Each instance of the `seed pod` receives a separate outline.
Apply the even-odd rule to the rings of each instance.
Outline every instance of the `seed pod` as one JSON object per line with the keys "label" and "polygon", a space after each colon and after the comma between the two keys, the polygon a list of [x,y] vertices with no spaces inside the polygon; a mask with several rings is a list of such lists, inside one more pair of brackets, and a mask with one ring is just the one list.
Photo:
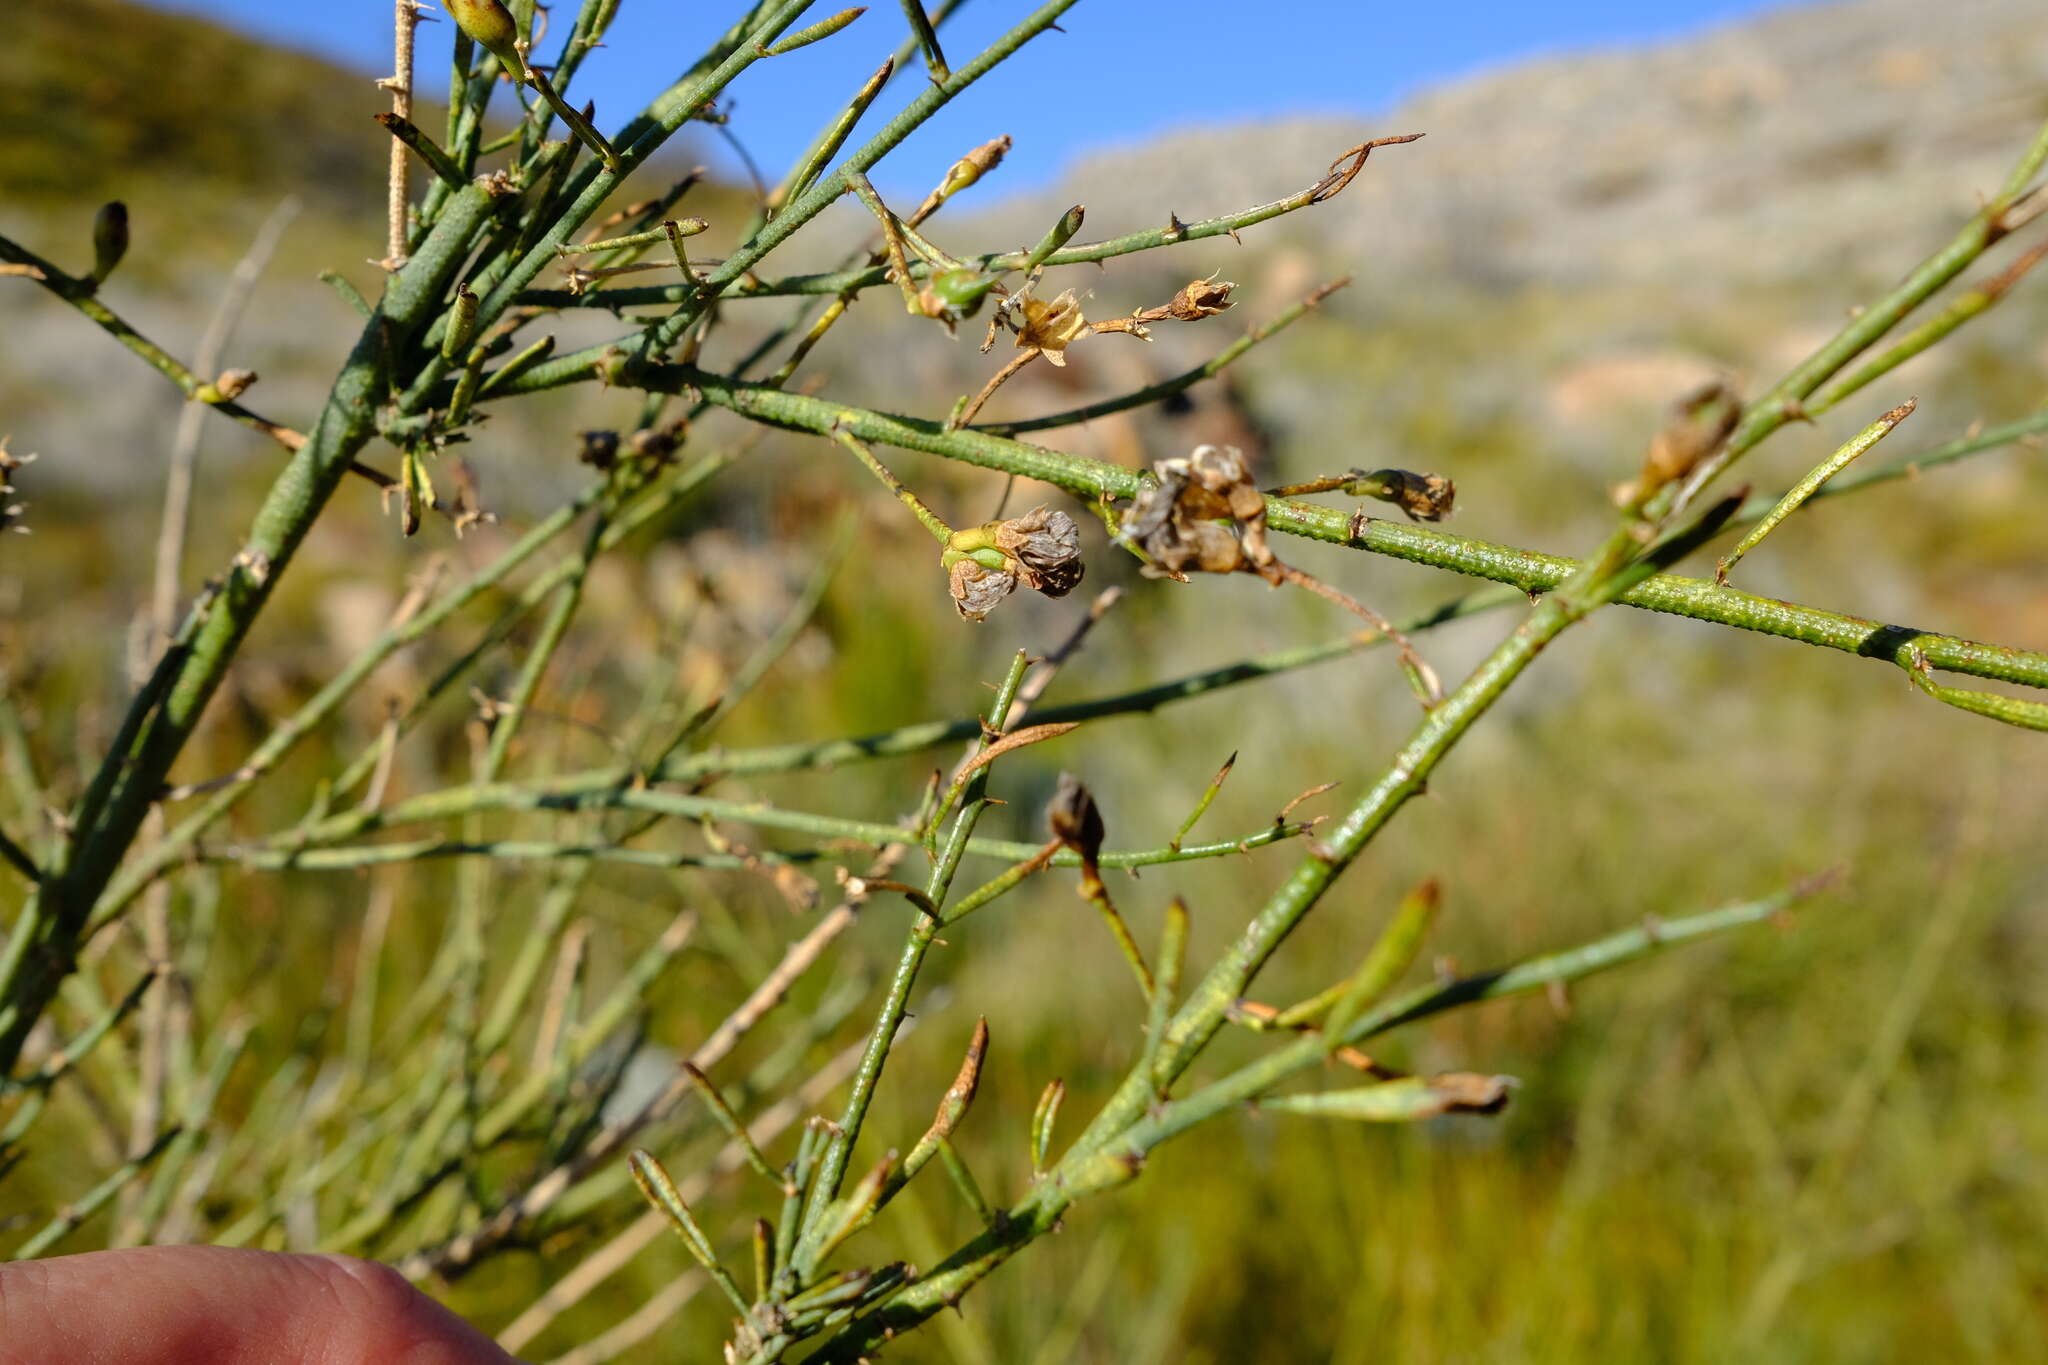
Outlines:
{"label": "seed pod", "polygon": [[444,7],[464,33],[495,56],[516,79],[522,75],[525,66],[516,48],[520,35],[516,21],[500,0],[447,0]]}
{"label": "seed pod", "polygon": [[997,282],[995,277],[967,268],[943,271],[931,277],[923,290],[925,309],[927,315],[959,319],[972,317],[977,313]]}
{"label": "seed pod", "polygon": [[95,218],[93,233],[95,262],[91,278],[95,284],[102,282],[110,275],[125,255],[130,243],[129,214],[123,201],[111,201],[101,207]]}

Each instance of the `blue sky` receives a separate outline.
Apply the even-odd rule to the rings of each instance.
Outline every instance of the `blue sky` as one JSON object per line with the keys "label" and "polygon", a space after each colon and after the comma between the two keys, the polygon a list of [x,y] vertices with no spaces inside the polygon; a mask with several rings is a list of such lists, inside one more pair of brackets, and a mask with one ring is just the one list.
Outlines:
{"label": "blue sky", "polygon": [[[927,125],[892,160],[900,173],[921,184],[960,151],[1003,132],[1017,140],[1003,175],[1013,186],[1046,182],[1074,155],[1106,143],[1133,140],[1177,126],[1307,113],[1380,114],[1416,89],[1520,58],[1571,49],[1655,41],[1778,7],[1784,0],[1560,0],[1545,4],[1483,0],[1423,5],[1362,0],[1083,0],[1061,22],[1067,32],[1045,34]],[[800,153],[810,137],[904,35],[904,15],[893,0],[869,0],[869,12],[842,34],[803,51],[756,64],[731,91],[737,132],[773,180]],[[620,122],[662,89],[739,8],[738,0],[623,0],[610,43],[587,63],[577,82],[578,100],[596,99],[601,127]],[[391,0],[338,0],[282,6],[271,0],[187,0],[170,6],[208,15],[373,72],[390,70]],[[1031,8],[1031,0],[971,0],[947,27],[943,45],[957,64]],[[421,80],[444,87],[450,23],[423,26]],[[578,0],[555,0],[555,13],[566,26]],[[884,100],[900,104],[908,87],[901,80]],[[813,16],[833,13],[834,0],[819,0]],[[704,153],[717,164],[723,150],[711,144]]]}

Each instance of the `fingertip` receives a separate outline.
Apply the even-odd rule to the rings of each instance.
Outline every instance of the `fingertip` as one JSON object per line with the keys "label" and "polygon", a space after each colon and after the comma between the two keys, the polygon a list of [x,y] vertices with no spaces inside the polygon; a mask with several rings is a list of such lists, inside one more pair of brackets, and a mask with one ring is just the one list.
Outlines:
{"label": "fingertip", "polygon": [[212,1247],[161,1247],[92,1253],[0,1268],[0,1313],[7,1325],[0,1337],[1,1365],[258,1365],[515,1365],[492,1341],[384,1265],[346,1256],[282,1254]]}

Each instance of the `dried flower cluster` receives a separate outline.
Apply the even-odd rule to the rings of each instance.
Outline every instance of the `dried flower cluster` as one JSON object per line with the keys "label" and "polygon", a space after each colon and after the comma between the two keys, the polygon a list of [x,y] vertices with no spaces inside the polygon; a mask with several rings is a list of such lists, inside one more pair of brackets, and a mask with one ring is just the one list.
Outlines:
{"label": "dried flower cluster", "polygon": [[1189,571],[1210,573],[1255,572],[1274,585],[1283,580],[1283,569],[1266,541],[1264,497],[1252,483],[1242,454],[1237,448],[1203,445],[1189,455],[1156,462],[1152,468],[1158,482],[1140,491],[1121,528],[1149,557],[1146,574],[1184,579]]}
{"label": "dried flower cluster", "polygon": [[1082,581],[1085,567],[1080,556],[1078,529],[1069,514],[1040,506],[1014,519],[993,522],[953,534],[941,559],[948,571],[950,592],[961,616],[978,622],[1020,585],[1053,598],[1063,597]]}

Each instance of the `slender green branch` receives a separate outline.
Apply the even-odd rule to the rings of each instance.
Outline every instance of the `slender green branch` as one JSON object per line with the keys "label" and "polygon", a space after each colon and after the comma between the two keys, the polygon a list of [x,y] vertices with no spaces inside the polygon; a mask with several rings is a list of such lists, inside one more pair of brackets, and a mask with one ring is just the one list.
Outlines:
{"label": "slender green branch", "polygon": [[32,886],[39,886],[42,881],[42,873],[32,857],[4,831],[0,831],[0,857]]}
{"label": "slender green branch", "polygon": [[918,520],[944,547],[953,537],[953,529],[934,514],[921,498],[902,484],[888,468],[884,466],[867,446],[849,433],[835,430],[832,438],[852,452],[861,462]]}
{"label": "slender green branch", "polygon": [[[689,391],[759,422],[822,433],[841,429],[867,441],[916,450],[1053,484],[1091,501],[1134,496],[1145,476],[1129,468],[969,430],[945,430],[942,423],[882,413],[724,378],[686,366],[650,367],[642,382],[664,391]],[[1625,605],[1729,626],[1899,664],[1913,647],[1939,669],[2037,687],[2048,687],[2048,654],[1961,639],[1747,594],[1703,581],[1664,573],[1633,588],[1620,599]],[[1268,528],[1511,585],[1529,594],[1549,593],[1565,582],[1577,566],[1575,561],[1461,537],[1435,528],[1366,517],[1299,500],[1267,499]]]}
{"label": "slender green branch", "polygon": [[[788,204],[712,271],[702,288],[676,296],[677,311],[651,330],[594,346],[537,366],[506,388],[508,392],[530,392],[592,378],[592,367],[620,348],[644,360],[663,354],[678,343],[714,299],[745,289],[736,288],[759,261],[848,191],[847,171],[866,172],[948,102],[1057,21],[1078,0],[1048,0],[945,80],[933,83],[842,164]],[[533,275],[526,275],[507,287],[522,291]],[[810,292],[840,293],[838,288]]]}
{"label": "slender green branch", "polygon": [[204,402],[226,416],[276,440],[294,452],[306,441],[304,435],[264,418],[221,394],[210,382],[193,375],[188,368],[150,341],[96,297],[97,284],[89,278],[72,276],[8,238],[0,234],[0,260],[29,267],[31,277],[56,296],[71,305],[174,384],[189,401]]}
{"label": "slender green branch", "polygon": [[[273,730],[234,774],[187,794],[206,794],[207,800],[157,844],[120,870],[95,905],[91,927],[95,931],[120,915],[142,889],[183,858],[199,837],[242,799],[255,783],[355,694],[364,679],[397,651],[425,637],[488,592],[570,526],[605,494],[609,482],[600,478],[534,526],[499,559],[426,608],[391,624],[296,713]],[[602,544],[607,550],[728,465],[729,455],[709,455],[682,467],[675,475],[651,487],[629,511],[614,518]],[[527,595],[537,601],[572,573],[575,557],[567,557],[531,585]],[[375,760],[368,754],[334,782],[335,794],[344,795],[370,774]],[[613,783],[632,779],[623,769],[610,777]]]}
{"label": "slender green branch", "polygon": [[[703,855],[670,854],[615,845],[523,841],[459,842],[432,840],[362,847],[338,846],[340,841],[403,825],[463,817],[486,811],[574,812],[629,810],[692,821],[723,820],[880,848],[903,841],[899,826],[774,807],[761,802],[743,802],[660,791],[600,789],[577,793],[555,793],[515,784],[459,787],[406,799],[380,811],[341,814],[298,828],[258,845],[201,853],[204,861],[239,862],[265,869],[358,867],[381,863],[469,856],[491,856],[520,859],[591,858],[656,866],[740,866]],[[1307,833],[1306,824],[1276,822],[1236,840],[1102,852],[1097,861],[1103,867],[1139,867],[1240,854]],[[1041,847],[1010,840],[971,838],[962,847],[964,854],[1015,862],[1035,857]],[[1079,867],[1078,855],[1066,851],[1050,859],[1050,866]],[[803,859],[819,854],[756,854],[764,858]]]}
{"label": "slender green branch", "polygon": [[[1172,222],[1164,227],[1143,230],[1096,242],[1067,246],[1044,258],[1045,267],[1096,263],[1177,244],[1225,236],[1327,200],[1330,196],[1328,178],[1283,199],[1191,223]],[[889,266],[871,265],[824,273],[796,275],[754,282],[740,281],[728,294],[741,299],[792,295],[856,293],[888,282]],[[611,290],[599,299],[580,298],[565,291],[533,291],[521,296],[520,303],[543,308],[624,307],[686,302],[686,293],[671,287]],[[1033,254],[1029,249],[967,257],[964,264],[983,273],[1000,273],[1023,269]],[[912,262],[909,269],[913,280],[922,280],[932,272],[928,263]],[[563,376],[554,382],[572,382],[575,376]],[[864,160],[857,168],[864,170],[874,163]]]}
{"label": "slender green branch", "polygon": [[2048,242],[2040,243],[2022,255],[2006,270],[1984,284],[1959,296],[1941,313],[1899,339],[1895,344],[1827,387],[1804,405],[1808,417],[1817,417],[1908,360],[1931,349],[1962,326],[1995,306],[2026,273],[2048,255]]}
{"label": "slender green branch", "polygon": [[[870,1033],[852,1089],[836,1129],[831,1133],[803,1211],[800,1247],[820,1230],[828,1205],[835,1198],[897,1031],[904,1022],[910,994],[924,959],[936,937],[939,921],[936,915],[919,914],[907,934],[894,975]],[[944,853],[934,860],[924,893],[930,906],[942,907],[980,815],[986,808],[985,791],[992,764],[978,766],[967,786]],[[976,754],[989,752],[996,743],[1029,664],[1028,654],[1018,651],[986,714],[987,726]],[[943,806],[931,817],[934,825],[946,814]]]}
{"label": "slender green branch", "polygon": [[1715,574],[1716,584],[1725,584],[1732,568],[1789,516],[1808,501],[1833,478],[1883,439],[1916,408],[1917,400],[1909,399],[1906,403],[1894,408],[1841,446],[1785,493],[1717,564]]}
{"label": "slender green branch", "polygon": [[[1183,1099],[1161,1106],[1123,1132],[1114,1148],[1068,1155],[1018,1203],[986,1223],[983,1231],[886,1303],[855,1320],[811,1358],[821,1365],[852,1365],[886,1341],[908,1331],[945,1309],[1025,1246],[1054,1230],[1076,1201],[1134,1179],[1151,1150],[1195,1124],[1256,1097],[1286,1077],[1322,1064],[1324,1041],[1310,1035]],[[1354,1023],[1348,1041],[1354,1041],[1444,1010],[1575,981],[1678,945],[1775,919],[1812,888],[1811,884],[1771,897],[1689,917],[1644,924],[1575,949],[1398,998]]]}
{"label": "slender green branch", "polygon": [[60,874],[20,919],[0,961],[0,1072],[11,1071],[24,1040],[64,975],[90,912],[165,784],[165,778],[293,555],[373,429],[381,382],[399,349],[434,315],[475,237],[488,220],[491,196],[479,186],[459,192],[419,251],[390,281],[377,315],[367,326],[337,381],[315,431],[275,481],[161,705],[142,723],[132,755],[119,752],[107,761],[120,768],[102,814],[73,834]]}
{"label": "slender green branch", "polygon": [[461,189],[468,179],[441,148],[408,119],[396,113],[386,112],[375,116],[377,122],[386,128],[397,141],[413,151],[439,178],[453,189]]}
{"label": "slender green branch", "polygon": [[936,82],[942,82],[949,78],[950,71],[942,52],[932,21],[925,11],[923,0],[902,0],[902,5],[916,40],[923,52],[930,79]]}
{"label": "slender green branch", "polygon": [[1897,287],[1855,315],[1840,331],[1747,408],[1727,440],[1679,485],[1674,485],[1652,512],[1688,498],[1787,423],[1806,414],[1802,404],[1822,386],[1970,266],[2007,233],[2006,215],[2048,159],[2048,123],[2044,123],[1999,192],[1944,246],[1911,271]]}

